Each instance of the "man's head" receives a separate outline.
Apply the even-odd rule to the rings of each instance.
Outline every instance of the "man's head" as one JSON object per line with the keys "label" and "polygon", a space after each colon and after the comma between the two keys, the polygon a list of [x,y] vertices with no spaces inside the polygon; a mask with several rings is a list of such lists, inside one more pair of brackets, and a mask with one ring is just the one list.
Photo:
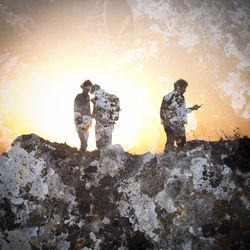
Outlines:
{"label": "man's head", "polygon": [[94,84],[91,89],[91,94],[94,94],[94,92],[100,89],[101,89],[100,85],[96,84]]}
{"label": "man's head", "polygon": [[188,84],[185,80],[181,79],[177,80],[174,84],[174,89],[180,94],[184,94],[188,85]]}
{"label": "man's head", "polygon": [[91,89],[93,85],[91,81],[89,80],[87,80],[83,82],[80,87],[81,87],[84,93],[89,93],[89,92]]}

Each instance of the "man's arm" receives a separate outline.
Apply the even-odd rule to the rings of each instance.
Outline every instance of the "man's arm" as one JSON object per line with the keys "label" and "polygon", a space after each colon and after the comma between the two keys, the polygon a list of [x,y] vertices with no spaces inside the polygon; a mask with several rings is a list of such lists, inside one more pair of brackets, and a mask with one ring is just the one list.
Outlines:
{"label": "man's arm", "polygon": [[199,105],[195,105],[192,107],[188,108],[188,110],[193,111],[194,110],[198,110],[203,104]]}

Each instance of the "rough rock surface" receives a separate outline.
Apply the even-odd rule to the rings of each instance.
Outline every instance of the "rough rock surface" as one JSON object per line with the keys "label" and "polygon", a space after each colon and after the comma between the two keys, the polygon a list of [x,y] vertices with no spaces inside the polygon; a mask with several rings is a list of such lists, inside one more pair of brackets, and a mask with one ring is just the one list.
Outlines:
{"label": "rough rock surface", "polygon": [[249,214],[249,182],[250,140],[246,138],[229,141],[210,142],[198,141],[190,141],[183,152],[174,151],[161,155],[153,155],[149,153],[142,155],[132,155],[126,152],[118,145],[113,145],[102,151],[86,152],[83,158],[79,158],[77,149],[64,144],[52,143],[33,134],[17,137],[9,151],[0,155],[0,249],[121,249],[250,249]]}

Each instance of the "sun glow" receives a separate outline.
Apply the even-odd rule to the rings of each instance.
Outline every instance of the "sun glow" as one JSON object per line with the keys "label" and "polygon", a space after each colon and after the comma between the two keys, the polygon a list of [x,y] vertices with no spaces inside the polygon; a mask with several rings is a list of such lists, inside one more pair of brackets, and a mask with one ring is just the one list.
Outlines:
{"label": "sun glow", "polygon": [[[62,142],[79,148],[80,142],[75,128],[73,108],[74,100],[77,94],[81,92],[80,85],[84,80],[89,79],[94,83],[98,83],[104,89],[108,92],[117,95],[120,99],[121,110],[119,119],[114,128],[112,144],[119,144],[127,151],[137,154],[141,154],[149,151],[155,153],[159,153],[163,151],[166,137],[163,127],[160,123],[159,110],[161,103],[162,97],[173,89],[173,79],[165,79],[158,75],[157,83],[154,75],[149,69],[145,70],[142,65],[136,65],[132,63],[123,63],[119,58],[111,57],[107,58],[103,57],[79,57],[76,52],[74,57],[57,58],[39,65],[39,67],[31,66],[29,71],[24,71],[23,74],[12,78],[12,87],[5,88],[0,110],[3,114],[7,109],[8,114],[2,117],[4,122],[11,131],[16,131],[15,135],[9,135],[13,139],[18,135],[30,133],[35,133],[40,136],[51,141]],[[211,122],[208,115],[211,111],[207,110],[211,104],[205,103],[201,110],[191,114],[188,117],[189,123],[187,127],[187,139],[195,139],[201,135],[205,136],[200,139],[218,139],[216,132],[204,130],[204,127],[197,125],[198,120],[207,121],[207,127]],[[185,94],[188,106],[196,104],[201,104],[202,98],[191,93],[194,89],[190,90],[190,86]],[[92,150],[96,149],[95,142],[95,124],[93,120],[88,142],[88,150]],[[219,119],[217,127],[224,127],[223,121]],[[180,76],[189,81],[188,73]],[[217,126],[213,119],[212,126]]]}
{"label": "sun glow", "polygon": [[[58,61],[44,65],[39,69],[28,75],[23,74],[17,81],[15,89],[11,89],[8,94],[15,98],[15,103],[11,110],[9,106],[9,121],[13,130],[16,130],[18,134],[35,133],[42,137],[50,140],[70,144],[68,145],[79,147],[80,142],[76,131],[74,122],[73,105],[75,96],[81,92],[80,85],[84,80],[89,79],[94,83],[97,83],[108,92],[117,95],[120,99],[121,108],[120,117],[114,128],[113,137],[113,144],[121,144],[125,150],[135,153],[143,153],[147,151],[157,152],[157,145],[156,140],[152,143],[152,137],[158,140],[160,136],[159,127],[159,119],[158,110],[154,110],[149,101],[154,102],[154,97],[150,96],[150,91],[147,79],[140,74],[135,68],[124,70],[118,61],[110,63],[110,60],[95,61],[88,63],[76,58],[72,59],[66,62]],[[88,150],[93,150],[96,148],[95,143],[94,120],[93,122],[89,137],[88,146]]]}

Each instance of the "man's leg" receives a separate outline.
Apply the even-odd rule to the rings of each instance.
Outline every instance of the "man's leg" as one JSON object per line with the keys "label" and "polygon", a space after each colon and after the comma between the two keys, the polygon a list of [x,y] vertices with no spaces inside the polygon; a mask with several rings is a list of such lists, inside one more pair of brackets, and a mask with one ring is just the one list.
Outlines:
{"label": "man's leg", "polygon": [[165,146],[164,152],[166,153],[168,151],[173,149],[174,147],[174,142],[175,138],[174,131],[170,126],[164,126],[164,129],[166,133],[167,139]]}
{"label": "man's leg", "polygon": [[176,131],[176,141],[178,148],[183,149],[184,146],[186,142],[185,128],[183,123],[182,125],[179,125]]}
{"label": "man's leg", "polygon": [[95,133],[96,131],[96,145],[99,150],[110,145],[111,145],[112,141],[112,137],[113,127],[112,125],[104,125],[99,122],[96,122]]}
{"label": "man's leg", "polygon": [[95,129],[96,145],[99,150],[100,150],[106,146],[106,142],[105,127],[102,123],[97,121],[96,124]]}
{"label": "man's leg", "polygon": [[103,131],[102,124],[98,121],[96,121],[95,127],[95,131],[96,147],[100,150],[102,147],[102,143]]}
{"label": "man's leg", "polygon": [[86,130],[79,130],[78,133],[80,140],[81,144],[80,149],[80,153],[82,153],[86,151],[87,147],[87,143],[89,135],[89,133],[88,129],[84,129]]}
{"label": "man's leg", "polygon": [[106,146],[104,147],[111,145],[112,143],[112,139],[113,125],[106,125],[104,128],[104,133],[103,144]]}
{"label": "man's leg", "polygon": [[[91,117],[86,115],[81,117],[81,114],[77,112],[75,112],[75,123],[77,132],[80,139],[81,144],[80,147],[80,152],[81,154],[86,151],[87,147],[87,145],[89,134],[89,129],[92,121]],[[81,118],[83,118],[79,120],[79,121],[76,119]]]}

